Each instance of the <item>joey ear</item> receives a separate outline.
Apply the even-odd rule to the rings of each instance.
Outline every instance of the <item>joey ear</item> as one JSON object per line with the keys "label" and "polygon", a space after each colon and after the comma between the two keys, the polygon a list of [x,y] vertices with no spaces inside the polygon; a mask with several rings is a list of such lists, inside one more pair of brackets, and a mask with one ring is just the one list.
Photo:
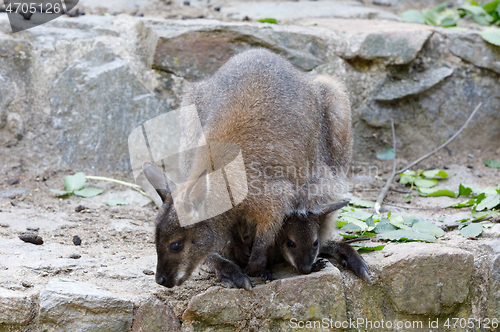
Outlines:
{"label": "joey ear", "polygon": [[161,169],[154,165],[146,161],[143,165],[143,171],[145,176],[150,183],[155,189],[161,198],[164,203],[171,198],[171,194],[169,189],[167,185],[167,181],[166,177],[164,173]]}
{"label": "joey ear", "polygon": [[344,207],[349,204],[349,200],[346,200],[346,201],[334,203],[329,205],[325,207],[322,213],[323,216],[325,216],[330,213],[340,209]]}

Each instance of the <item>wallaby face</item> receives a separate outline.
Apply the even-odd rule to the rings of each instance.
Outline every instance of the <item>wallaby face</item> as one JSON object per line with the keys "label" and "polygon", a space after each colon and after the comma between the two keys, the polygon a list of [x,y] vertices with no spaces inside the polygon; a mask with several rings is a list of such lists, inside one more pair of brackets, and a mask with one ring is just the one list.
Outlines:
{"label": "wallaby face", "polygon": [[319,228],[318,218],[311,216],[303,216],[295,215],[286,220],[278,237],[276,245],[279,246],[282,255],[300,274],[310,274],[318,256],[320,247]]}
{"label": "wallaby face", "polygon": [[143,169],[146,177],[157,190],[164,203],[158,215],[156,222],[155,239],[157,254],[157,261],[156,282],[159,284],[169,288],[181,285],[191,274],[194,270],[214,249],[215,242],[207,222],[202,222],[186,227],[181,227],[174,206],[172,197],[168,189],[163,171],[157,167],[149,163],[145,163]]}

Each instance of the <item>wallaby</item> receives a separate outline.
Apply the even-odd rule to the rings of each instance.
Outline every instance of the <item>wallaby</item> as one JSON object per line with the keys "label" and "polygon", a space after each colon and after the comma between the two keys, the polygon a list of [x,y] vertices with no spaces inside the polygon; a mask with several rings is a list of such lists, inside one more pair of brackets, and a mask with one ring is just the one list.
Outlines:
{"label": "wallaby", "polygon": [[[195,105],[201,122],[203,133],[197,132],[187,124],[183,128],[189,138],[195,140],[203,135],[207,142],[234,142],[241,150],[250,187],[247,197],[232,209],[215,217],[184,227],[180,225],[166,178],[161,170],[151,164],[146,164],[143,168],[146,177],[162,197],[164,204],[157,217],[156,238],[158,261],[156,278],[157,282],[168,287],[182,284],[197,266],[208,257],[221,251],[231,240],[231,232],[235,223],[243,221],[255,227],[255,235],[248,263],[250,275],[261,275],[265,269],[268,251],[274,243],[286,217],[294,215],[320,214],[327,205],[337,200],[346,183],[345,171],[352,157],[352,136],[350,106],[342,84],[330,77],[302,73],[282,57],[264,49],[255,49],[234,56],[209,79],[190,85],[183,97],[182,106]],[[190,173],[190,178],[196,178],[200,168],[181,161],[178,167]],[[189,201],[200,202],[200,196],[206,195],[206,190],[189,190]],[[196,182],[204,182],[201,177]]]}

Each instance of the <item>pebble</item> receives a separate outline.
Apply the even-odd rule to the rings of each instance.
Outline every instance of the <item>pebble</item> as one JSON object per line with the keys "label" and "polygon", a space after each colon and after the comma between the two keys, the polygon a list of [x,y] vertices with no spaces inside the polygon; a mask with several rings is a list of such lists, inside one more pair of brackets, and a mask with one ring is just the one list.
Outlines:
{"label": "pebble", "polygon": [[81,239],[78,235],[74,235],[72,240],[74,244],[74,245],[78,246],[81,245],[82,240]]}
{"label": "pebble", "polygon": [[81,258],[81,255],[79,254],[73,254],[68,257],[72,259],[77,259]]}
{"label": "pebble", "polygon": [[144,272],[143,273],[146,275],[153,275],[155,274],[152,270],[146,269],[142,271]]}
{"label": "pebble", "polygon": [[29,288],[33,287],[33,284],[25,281],[23,281],[22,284],[23,287],[28,288]]}
{"label": "pebble", "polygon": [[214,7],[213,9],[216,11],[220,11],[221,8],[219,7]]}
{"label": "pebble", "polygon": [[11,185],[19,184],[20,182],[21,181],[17,178],[13,179],[9,179],[8,181],[8,184]]}
{"label": "pebble", "polygon": [[75,209],[75,212],[80,212],[86,209],[86,207],[82,205],[78,205]]}
{"label": "pebble", "polygon": [[26,227],[27,231],[39,232],[37,231],[39,231],[39,228],[27,227],[27,229]]}
{"label": "pebble", "polygon": [[41,245],[44,243],[43,239],[39,236],[35,234],[23,234],[18,237],[23,241],[37,245]]}
{"label": "pebble", "polygon": [[182,3],[186,6],[190,6],[190,2],[189,1],[185,1]]}

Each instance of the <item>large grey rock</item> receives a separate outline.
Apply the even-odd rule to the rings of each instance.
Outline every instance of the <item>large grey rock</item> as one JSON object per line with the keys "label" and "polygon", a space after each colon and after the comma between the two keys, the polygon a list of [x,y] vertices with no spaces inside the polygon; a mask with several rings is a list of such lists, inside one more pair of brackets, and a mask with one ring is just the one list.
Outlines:
{"label": "large grey rock", "polygon": [[174,332],[181,331],[181,325],[179,320],[175,315],[171,308],[155,298],[150,298],[141,305],[135,314],[132,328],[132,332],[159,332],[168,331]]}
{"label": "large grey rock", "polygon": [[490,281],[488,299],[488,307],[487,309],[488,317],[500,317],[500,240],[494,240],[489,243],[488,246],[493,249],[494,258],[489,272],[491,280]]}
{"label": "large grey rock", "polygon": [[283,2],[261,1],[251,2],[235,2],[227,6],[221,7],[221,13],[229,17],[241,20],[246,16],[252,19],[274,18],[280,20],[306,18],[350,18],[387,20],[402,21],[399,16],[386,11],[374,8],[365,7],[361,3],[353,1],[316,1],[312,3],[309,1]]}
{"label": "large grey rock", "polygon": [[53,138],[61,152],[62,159],[68,164],[92,168],[99,164],[102,168],[126,170],[130,168],[127,143],[130,132],[142,123],[145,119],[149,119],[166,111],[164,104],[160,102],[144,88],[131,71],[126,62],[119,58],[104,43],[96,42],[90,51],[82,58],[67,68],[53,84],[49,98],[53,114],[52,121],[54,132]]}
{"label": "large grey rock", "polygon": [[265,285],[256,286],[251,292],[240,289],[226,289],[219,287],[213,287],[191,299],[187,308],[182,317],[183,327],[188,331],[210,330],[233,331],[244,331],[254,328],[260,331],[284,331],[293,330],[292,318],[298,321],[321,321],[324,317],[336,321],[345,321],[347,317],[341,276],[338,269],[330,265],[326,269],[320,272],[291,278],[280,279]]}
{"label": "large grey rock", "polygon": [[483,40],[479,34],[472,32],[469,33],[457,34],[452,35],[452,41],[450,47],[450,52],[466,61],[471,63],[478,67],[489,69],[500,74],[500,47],[489,43]]}
{"label": "large grey rock", "polygon": [[452,75],[453,69],[445,67],[440,67],[442,68],[430,69],[422,73],[417,74],[404,79],[405,80],[396,80],[398,81],[388,79],[382,84],[374,95],[374,99],[380,101],[390,101],[419,94],[436,85],[446,78]]}
{"label": "large grey rock", "polygon": [[129,301],[121,298],[110,292],[102,290],[94,286],[78,282],[63,282],[56,279],[49,282],[45,289],[40,294],[40,308],[39,323],[42,331],[83,331],[88,332],[93,331],[97,332],[104,331],[129,331],[132,325],[133,315],[133,304]]}
{"label": "large grey rock", "polygon": [[0,330],[2,330],[2,325],[27,325],[33,320],[36,315],[36,304],[35,300],[31,294],[27,294],[19,291],[14,291],[3,288],[0,287]]}
{"label": "large grey rock", "polygon": [[[474,257],[470,252],[437,244],[419,243],[409,243],[401,245],[389,245],[384,248],[384,253],[377,253],[371,256],[368,262],[377,277],[375,284],[380,284],[393,304],[395,311],[403,314],[438,316],[454,306],[465,302],[469,294],[469,286],[474,265]],[[384,255],[389,257],[382,259]]]}
{"label": "large grey rock", "polygon": [[253,47],[265,47],[283,55],[298,67],[304,70],[311,70],[325,61],[325,41],[319,34],[301,27],[293,26],[263,26],[247,23],[227,23],[216,21],[198,20],[194,23],[188,23],[184,21],[160,22],[153,22],[147,26],[156,34],[153,67],[164,71],[171,72],[178,76],[191,80],[209,77],[232,56]]}

